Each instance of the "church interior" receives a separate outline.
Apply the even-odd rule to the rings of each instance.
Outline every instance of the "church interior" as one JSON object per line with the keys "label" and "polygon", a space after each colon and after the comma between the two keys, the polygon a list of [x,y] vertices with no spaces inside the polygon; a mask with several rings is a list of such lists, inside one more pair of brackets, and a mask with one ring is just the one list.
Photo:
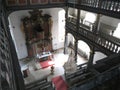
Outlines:
{"label": "church interior", "polygon": [[0,74],[0,90],[120,90],[120,33],[120,0],[0,0],[0,22],[1,20],[0,27]]}

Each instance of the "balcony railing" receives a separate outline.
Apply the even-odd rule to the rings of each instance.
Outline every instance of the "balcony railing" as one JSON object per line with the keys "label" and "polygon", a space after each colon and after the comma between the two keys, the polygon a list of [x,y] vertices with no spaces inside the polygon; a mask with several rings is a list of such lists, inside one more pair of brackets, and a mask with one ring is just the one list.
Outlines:
{"label": "balcony railing", "polygon": [[68,3],[77,4],[81,5],[86,6],[97,8],[108,10],[118,12],[120,12],[120,1],[118,0],[79,0],[81,1],[77,0],[68,0]]}
{"label": "balcony railing", "polygon": [[70,28],[73,32],[74,30],[74,34],[75,32],[78,37],[81,36],[82,36],[94,43],[96,43],[96,44],[101,46],[110,51],[114,53],[119,53],[120,49],[120,39],[114,37],[109,35],[103,34],[105,33],[99,34],[95,34],[91,31],[85,27],[85,26],[80,23],[79,26],[79,30],[76,30],[76,24],[74,19],[73,22],[72,22],[68,20],[66,22],[66,27]]}
{"label": "balcony railing", "polygon": [[48,4],[61,3],[65,3],[65,0],[6,0],[6,5],[9,6],[19,6],[23,5],[21,6],[30,5],[37,5],[41,4],[45,5]]}
{"label": "balcony railing", "polygon": [[70,7],[74,8],[78,8],[82,10],[86,10],[87,11],[101,14],[112,17],[119,18],[120,18],[120,1],[118,0],[68,0],[68,4],[66,4]]}

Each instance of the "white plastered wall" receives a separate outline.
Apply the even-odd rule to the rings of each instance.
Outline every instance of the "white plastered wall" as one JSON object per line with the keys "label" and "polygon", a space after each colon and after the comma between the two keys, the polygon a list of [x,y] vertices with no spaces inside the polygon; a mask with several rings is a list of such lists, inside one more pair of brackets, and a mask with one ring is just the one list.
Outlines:
{"label": "white plastered wall", "polygon": [[[19,59],[20,59],[24,58],[28,56],[26,43],[25,39],[25,35],[23,29],[22,31],[21,22],[22,24],[21,19],[27,16],[29,16],[29,15],[28,11],[32,11],[30,10],[23,10],[21,11],[17,11],[10,14],[9,17],[10,30],[12,35],[16,50],[18,58]],[[52,39],[53,44],[53,46],[52,44],[54,50],[57,49],[58,49],[64,46],[64,42],[60,43],[62,42],[59,42],[58,37],[59,32],[58,29],[58,13],[60,10],[64,10],[61,8],[54,8],[50,9],[43,9],[43,14],[48,14],[52,16],[53,23],[52,30],[52,35],[53,41]]]}

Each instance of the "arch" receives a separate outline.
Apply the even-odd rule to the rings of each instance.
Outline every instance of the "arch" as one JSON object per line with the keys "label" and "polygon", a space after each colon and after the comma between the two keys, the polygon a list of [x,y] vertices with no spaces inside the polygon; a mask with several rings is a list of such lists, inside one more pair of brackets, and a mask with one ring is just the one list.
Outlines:
{"label": "arch", "polygon": [[73,34],[69,33],[67,33],[68,39],[68,47],[71,43],[74,47],[75,42],[74,44],[75,40],[75,36],[74,38]]}
{"label": "arch", "polygon": [[120,30],[120,22],[119,22],[117,27],[113,34],[113,36],[119,38],[120,40],[120,34],[119,36]]}
{"label": "arch", "polygon": [[[96,15],[93,13],[87,12],[89,13],[86,13],[84,20],[84,24],[85,22],[86,21],[93,23],[94,23],[96,19]],[[88,23],[87,22],[87,24],[88,24]]]}
{"label": "arch", "polygon": [[82,40],[78,40],[78,53],[83,57],[87,59],[89,59],[90,52],[91,48],[90,47],[87,43]]}
{"label": "arch", "polygon": [[96,62],[102,59],[107,57],[108,56],[103,53],[99,51],[95,51],[95,52],[93,60],[93,64],[96,64]]}

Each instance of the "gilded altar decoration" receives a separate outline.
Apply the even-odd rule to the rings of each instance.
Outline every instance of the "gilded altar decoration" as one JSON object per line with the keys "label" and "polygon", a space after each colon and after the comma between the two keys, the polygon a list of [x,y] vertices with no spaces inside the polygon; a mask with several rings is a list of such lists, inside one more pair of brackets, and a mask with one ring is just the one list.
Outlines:
{"label": "gilded altar decoration", "polygon": [[29,11],[30,16],[24,17],[22,20],[24,28],[25,35],[27,48],[28,52],[28,56],[30,57],[35,56],[40,53],[50,51],[52,51],[52,36],[51,32],[52,24],[52,18],[51,16],[47,14],[43,14],[43,11],[41,10],[36,9],[32,11]]}

